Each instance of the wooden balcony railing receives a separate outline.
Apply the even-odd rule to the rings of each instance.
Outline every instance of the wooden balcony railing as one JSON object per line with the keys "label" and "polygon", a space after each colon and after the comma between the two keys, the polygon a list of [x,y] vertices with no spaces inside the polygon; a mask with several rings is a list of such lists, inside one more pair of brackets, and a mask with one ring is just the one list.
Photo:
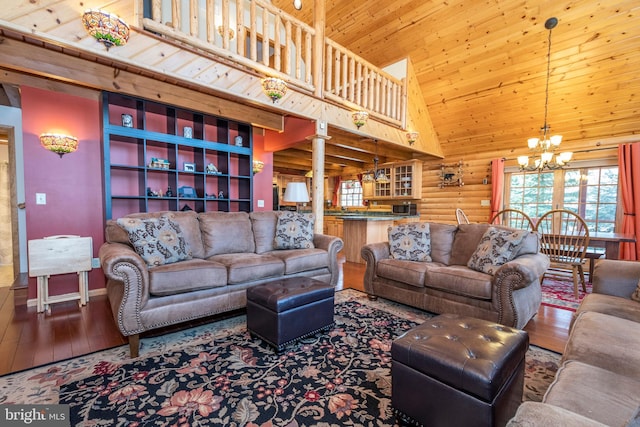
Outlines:
{"label": "wooden balcony railing", "polygon": [[313,61],[320,61],[323,67],[316,67],[322,71],[322,96],[350,109],[361,108],[378,118],[401,127],[405,121],[406,101],[406,81],[394,77],[328,39],[324,43],[325,54],[314,51],[315,29],[262,0],[152,0],[150,9],[145,7],[143,23],[145,29],[169,38],[191,45],[255,70],[264,75],[277,76],[300,88],[314,92]]}

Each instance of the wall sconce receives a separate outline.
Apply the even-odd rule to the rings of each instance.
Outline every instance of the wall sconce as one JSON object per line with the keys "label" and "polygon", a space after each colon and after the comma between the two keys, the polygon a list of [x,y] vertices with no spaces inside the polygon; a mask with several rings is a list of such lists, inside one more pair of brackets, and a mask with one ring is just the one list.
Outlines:
{"label": "wall sconce", "polygon": [[57,154],[62,158],[63,154],[71,153],[76,151],[78,147],[78,139],[72,136],[58,134],[47,133],[40,135],[40,143],[44,148],[53,152]]}
{"label": "wall sconce", "polygon": [[93,10],[91,9],[84,12],[82,19],[84,27],[89,34],[104,44],[107,50],[113,46],[122,46],[126,44],[128,40],[130,31],[129,26],[121,19],[116,15],[100,10]]}
{"label": "wall sconce", "polygon": [[287,90],[287,85],[285,81],[281,79],[274,77],[267,77],[262,80],[263,91],[274,103],[285,95]]}
{"label": "wall sconce", "polygon": [[352,116],[353,122],[357,127],[358,129],[362,126],[367,123],[368,117],[369,116],[368,112],[364,111],[357,111],[352,113]]}
{"label": "wall sconce", "polygon": [[259,160],[253,160],[253,173],[255,174],[259,173],[263,170],[264,166],[264,162]]}
{"label": "wall sconce", "polygon": [[411,131],[406,133],[406,137],[409,144],[409,145],[413,145],[416,140],[417,140],[419,133],[416,131]]}

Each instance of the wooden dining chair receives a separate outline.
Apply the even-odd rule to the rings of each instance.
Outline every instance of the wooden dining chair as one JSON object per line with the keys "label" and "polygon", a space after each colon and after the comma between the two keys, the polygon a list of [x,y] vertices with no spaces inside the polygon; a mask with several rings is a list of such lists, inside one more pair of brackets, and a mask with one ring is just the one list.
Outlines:
{"label": "wooden dining chair", "polygon": [[515,209],[503,209],[495,214],[489,222],[491,224],[497,224],[507,226],[513,228],[525,230],[534,230],[535,226],[530,217],[523,211]]}
{"label": "wooden dining chair", "polygon": [[589,242],[589,231],[585,222],[579,215],[572,211],[563,209],[556,209],[545,213],[540,217],[534,229],[539,232],[541,240],[541,252],[547,255],[552,263],[550,269],[556,270],[560,269],[571,269],[573,280],[575,298],[579,299],[579,282],[586,293],[586,285],[584,271],[584,265],[586,261],[586,253]]}
{"label": "wooden dining chair", "polygon": [[462,209],[458,208],[455,210],[457,222],[459,224],[468,224],[470,223],[468,219],[468,218]]}

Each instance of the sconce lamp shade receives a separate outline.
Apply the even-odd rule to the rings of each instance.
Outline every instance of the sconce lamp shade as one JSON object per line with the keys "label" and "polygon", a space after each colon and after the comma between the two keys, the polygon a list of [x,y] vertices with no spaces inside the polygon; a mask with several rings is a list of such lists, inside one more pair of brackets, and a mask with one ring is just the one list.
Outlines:
{"label": "sconce lamp shade", "polygon": [[287,90],[287,85],[285,81],[281,79],[274,77],[267,77],[262,80],[263,91],[272,101],[274,103],[285,95]]}
{"label": "sconce lamp shade", "polygon": [[78,139],[72,136],[57,134],[48,133],[40,135],[40,141],[42,146],[47,149],[57,154],[61,157],[65,154],[75,152],[78,147]]}
{"label": "sconce lamp shade", "polygon": [[352,113],[352,118],[353,122],[357,127],[358,129],[362,126],[366,124],[369,116],[368,112],[364,111],[357,111]]}
{"label": "sconce lamp shade", "polygon": [[253,160],[253,173],[255,174],[259,173],[263,170],[264,166],[264,162],[263,162],[259,160]]}
{"label": "sconce lamp shade", "polygon": [[91,9],[84,12],[82,19],[84,27],[89,34],[104,44],[107,50],[113,46],[122,46],[126,44],[128,40],[130,32],[129,26],[121,19],[116,15],[100,10],[95,10]]}
{"label": "sconce lamp shade", "polygon": [[419,134],[417,131],[409,131],[411,132],[407,132],[406,135],[407,140],[410,145],[413,145],[417,139]]}
{"label": "sconce lamp shade", "polygon": [[286,202],[306,203],[310,201],[306,183],[304,182],[291,182],[287,184],[287,185],[283,199]]}

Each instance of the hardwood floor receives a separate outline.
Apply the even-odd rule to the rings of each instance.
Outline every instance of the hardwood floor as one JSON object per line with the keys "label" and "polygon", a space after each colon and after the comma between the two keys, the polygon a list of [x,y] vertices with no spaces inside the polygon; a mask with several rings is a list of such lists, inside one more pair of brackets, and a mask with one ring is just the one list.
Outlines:
{"label": "hardwood floor", "polygon": [[[7,287],[0,287],[0,375],[10,373],[128,343],[116,327],[106,296],[93,297],[85,307],[78,307],[77,302],[67,302],[52,305],[51,314],[37,313],[36,307],[14,306],[13,292]],[[559,353],[563,351],[572,311],[542,306],[537,314],[524,329],[529,332],[530,343]],[[347,262],[343,262],[339,288],[350,288],[364,290],[363,279],[365,265]],[[192,324],[202,323],[213,319],[205,319]],[[157,333],[167,333],[166,329]]]}

